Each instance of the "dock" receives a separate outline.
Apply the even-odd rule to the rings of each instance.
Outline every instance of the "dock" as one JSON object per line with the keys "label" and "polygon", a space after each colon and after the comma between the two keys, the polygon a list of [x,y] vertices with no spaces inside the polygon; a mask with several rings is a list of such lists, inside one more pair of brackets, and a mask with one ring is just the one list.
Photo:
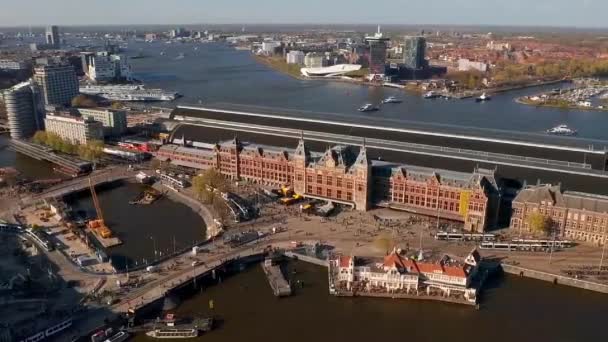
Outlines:
{"label": "dock", "polygon": [[117,237],[104,238],[99,235],[96,229],[88,229],[87,227],[86,231],[90,233],[99,243],[104,248],[109,248],[117,246],[123,244],[122,240],[121,240]]}
{"label": "dock", "polygon": [[292,290],[290,285],[282,273],[278,264],[274,264],[272,258],[267,258],[261,265],[275,296],[280,297],[284,297],[292,295]]}

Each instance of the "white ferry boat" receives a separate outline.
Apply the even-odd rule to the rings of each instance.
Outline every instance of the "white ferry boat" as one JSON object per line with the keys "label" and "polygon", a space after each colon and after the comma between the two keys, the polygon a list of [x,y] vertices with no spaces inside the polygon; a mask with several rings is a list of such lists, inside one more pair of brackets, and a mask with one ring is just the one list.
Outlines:
{"label": "white ferry boat", "polygon": [[391,96],[386,98],[382,101],[383,104],[394,103],[400,103],[403,101],[393,96]]}
{"label": "white ferry boat", "polygon": [[146,335],[153,338],[166,339],[191,338],[198,337],[198,330],[193,328],[189,329],[169,328],[160,328],[147,332]]}
{"label": "white ferry boat", "polygon": [[546,131],[547,134],[557,135],[568,136],[572,136],[577,135],[577,131],[576,130],[569,127],[565,124],[561,124]]}
{"label": "white ferry boat", "polygon": [[172,101],[181,96],[176,92],[170,92],[159,89],[148,89],[141,85],[88,85],[80,87],[80,93],[91,95],[96,95],[114,101],[139,101],[143,102],[148,101]]}
{"label": "white ferry boat", "polygon": [[368,112],[377,111],[378,109],[379,108],[369,103],[367,103],[358,109],[358,111],[363,112]]}

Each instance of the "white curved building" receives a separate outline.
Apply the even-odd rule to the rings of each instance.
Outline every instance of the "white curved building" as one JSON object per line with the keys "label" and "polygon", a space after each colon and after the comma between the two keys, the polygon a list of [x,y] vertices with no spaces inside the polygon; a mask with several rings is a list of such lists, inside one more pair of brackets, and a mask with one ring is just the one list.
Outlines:
{"label": "white curved building", "polygon": [[339,64],[333,66],[314,68],[302,68],[301,71],[302,75],[309,77],[330,77],[341,76],[350,72],[357,71],[361,69],[361,65],[353,64]]}

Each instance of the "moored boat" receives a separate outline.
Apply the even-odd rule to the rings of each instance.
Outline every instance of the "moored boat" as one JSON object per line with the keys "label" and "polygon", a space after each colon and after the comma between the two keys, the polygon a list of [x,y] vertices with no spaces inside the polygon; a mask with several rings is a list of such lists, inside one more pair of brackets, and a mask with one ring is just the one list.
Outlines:
{"label": "moored boat", "polygon": [[124,331],[121,331],[113,335],[104,341],[105,342],[122,342],[128,340],[129,336],[130,337],[129,333]]}
{"label": "moored boat", "polygon": [[164,339],[181,339],[198,337],[199,333],[198,329],[192,328],[185,329],[175,328],[159,328],[147,332],[146,335],[153,338]]}
{"label": "moored boat", "polygon": [[481,102],[490,101],[491,99],[491,97],[484,92],[482,95],[476,98],[476,102]]}

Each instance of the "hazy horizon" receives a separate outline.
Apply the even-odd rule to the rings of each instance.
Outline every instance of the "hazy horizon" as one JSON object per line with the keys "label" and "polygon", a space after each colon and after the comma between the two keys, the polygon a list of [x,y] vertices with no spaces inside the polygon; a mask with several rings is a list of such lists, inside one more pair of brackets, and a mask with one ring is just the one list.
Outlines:
{"label": "hazy horizon", "polygon": [[407,3],[397,0],[349,0],[335,0],[331,2],[319,0],[309,0],[302,6],[277,0],[261,0],[254,2],[247,0],[234,0],[230,2],[202,3],[196,0],[165,1],[145,0],[106,0],[102,1],[90,0],[75,1],[69,0],[34,0],[26,2],[7,2],[0,13],[0,27],[44,26],[51,24],[66,26],[91,26],[110,25],[115,26],[178,25],[361,25],[369,24],[404,25],[483,26],[581,28],[608,28],[604,15],[608,10],[608,1],[594,0],[513,0],[509,1],[485,0],[431,0]]}

